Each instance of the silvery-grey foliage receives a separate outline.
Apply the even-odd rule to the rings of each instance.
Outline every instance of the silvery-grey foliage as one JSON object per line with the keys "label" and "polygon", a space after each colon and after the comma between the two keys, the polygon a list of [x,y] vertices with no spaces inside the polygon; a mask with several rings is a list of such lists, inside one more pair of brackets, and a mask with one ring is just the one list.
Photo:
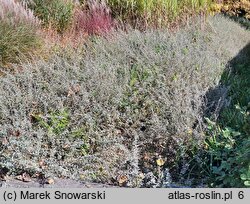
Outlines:
{"label": "silvery-grey foliage", "polygon": [[[191,143],[198,146],[203,142],[202,125],[202,118],[204,111],[204,97],[208,91],[216,86],[227,63],[247,42],[247,33],[235,23],[221,17],[211,18],[203,31],[195,24],[173,34],[163,31],[155,30],[142,33],[138,31],[118,32],[107,39],[101,38],[93,38],[93,42],[85,48],[85,54],[76,53],[71,56],[54,56],[49,60],[22,65],[22,71],[14,74],[6,73],[0,80],[0,165],[9,169],[9,173],[16,174],[21,171],[40,172],[50,176],[78,178],[106,182],[116,178],[118,174],[126,174],[129,180],[138,179],[134,174],[145,173],[146,186],[157,185],[157,177],[155,159],[160,156],[165,159],[165,167],[171,168],[179,150]],[[41,124],[42,121],[49,125],[52,112],[59,112],[67,111],[68,115],[67,123],[60,133],[53,132],[53,127],[47,127]],[[171,174],[164,171],[165,185],[169,185]],[[184,164],[182,170],[189,171],[189,166]],[[34,119],[34,115],[40,118],[40,123]],[[184,159],[188,161],[188,155],[183,154]]]}

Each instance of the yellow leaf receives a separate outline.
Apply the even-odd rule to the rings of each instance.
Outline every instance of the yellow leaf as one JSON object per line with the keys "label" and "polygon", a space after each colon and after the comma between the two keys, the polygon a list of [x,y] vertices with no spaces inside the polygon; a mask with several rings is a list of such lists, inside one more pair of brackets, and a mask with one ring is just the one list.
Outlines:
{"label": "yellow leaf", "polygon": [[193,130],[192,129],[188,129],[187,133],[190,135],[194,134],[193,133]]}
{"label": "yellow leaf", "polygon": [[204,147],[207,151],[208,149],[209,148],[207,144],[206,143]]}
{"label": "yellow leaf", "polygon": [[165,162],[162,158],[160,158],[156,160],[157,165],[159,166],[163,166]]}
{"label": "yellow leaf", "polygon": [[48,178],[46,182],[48,184],[54,184],[54,180],[52,178]]}
{"label": "yellow leaf", "polygon": [[118,180],[117,178],[119,185],[123,185],[128,181],[128,177],[125,175],[122,175],[118,176]]}

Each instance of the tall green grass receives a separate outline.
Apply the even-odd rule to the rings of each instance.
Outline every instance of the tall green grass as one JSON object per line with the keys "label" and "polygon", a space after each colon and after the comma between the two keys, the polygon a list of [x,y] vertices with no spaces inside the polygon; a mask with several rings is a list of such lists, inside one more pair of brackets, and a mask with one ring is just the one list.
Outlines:
{"label": "tall green grass", "polygon": [[0,65],[5,65],[9,63],[13,63],[17,62],[21,58],[30,56],[32,52],[33,54],[40,46],[40,38],[37,33],[39,26],[39,20],[34,16],[32,11],[28,9],[21,3],[19,3],[13,0],[0,0],[0,6],[1,4],[0,11]]}
{"label": "tall green grass", "polygon": [[53,28],[60,33],[64,32],[70,25],[71,22],[72,24],[73,10],[74,6],[73,1],[69,0],[24,0],[27,4],[29,8],[33,10],[36,16],[41,20],[43,25],[46,27],[51,27]]}
{"label": "tall green grass", "polygon": [[108,7],[109,5],[115,17],[118,17],[118,19],[128,21],[126,20],[137,19],[145,20],[151,23],[162,24],[162,23],[171,21],[177,18],[181,13],[190,11],[190,13],[199,11],[208,7],[212,0],[127,0],[107,0]]}
{"label": "tall green grass", "polygon": [[0,65],[5,65],[9,63],[17,63],[21,58],[23,59],[27,57],[31,57],[32,53],[33,53],[40,47],[41,43],[40,39],[37,35],[35,29],[29,26],[22,24],[24,25],[19,25],[15,26],[4,22],[0,22]]}

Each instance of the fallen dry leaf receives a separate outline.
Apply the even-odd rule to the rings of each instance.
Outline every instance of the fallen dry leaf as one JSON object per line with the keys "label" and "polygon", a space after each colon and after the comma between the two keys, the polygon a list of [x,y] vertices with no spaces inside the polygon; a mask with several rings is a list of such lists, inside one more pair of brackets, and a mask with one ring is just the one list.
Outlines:
{"label": "fallen dry leaf", "polygon": [[2,140],[2,144],[5,145],[9,144],[8,143],[8,141],[6,137],[5,136]]}
{"label": "fallen dry leaf", "polygon": [[50,178],[48,178],[46,182],[46,184],[54,184],[54,179]]}
{"label": "fallen dry leaf", "polygon": [[31,182],[32,181],[30,175],[26,173],[21,174],[23,175],[19,175],[15,177],[16,179],[24,182]]}
{"label": "fallen dry leaf", "polygon": [[122,186],[127,183],[128,179],[129,178],[125,175],[121,175],[119,176],[118,176],[117,180],[120,186]]}
{"label": "fallen dry leaf", "polygon": [[161,158],[160,158],[156,160],[157,165],[159,166],[163,166],[165,163],[165,161]]}

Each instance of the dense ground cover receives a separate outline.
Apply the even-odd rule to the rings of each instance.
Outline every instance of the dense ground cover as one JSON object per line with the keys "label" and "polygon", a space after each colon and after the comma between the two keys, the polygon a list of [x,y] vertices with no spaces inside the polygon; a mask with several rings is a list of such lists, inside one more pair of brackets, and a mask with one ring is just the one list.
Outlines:
{"label": "dense ground cover", "polygon": [[[202,171],[203,166],[204,144],[206,137],[204,130],[203,115],[208,114],[218,113],[212,109],[203,109],[206,105],[205,95],[217,86],[221,76],[230,60],[249,42],[249,33],[234,22],[221,17],[210,18],[201,28],[199,21],[174,33],[158,30],[142,32],[132,30],[126,33],[118,32],[111,35],[107,38],[93,37],[90,42],[85,44],[85,49],[68,54],[55,55],[47,61],[41,60],[27,64],[22,64],[22,71],[12,74],[5,71],[5,76],[0,78],[0,96],[1,154],[0,165],[10,174],[15,175],[27,172],[33,176],[39,174],[56,177],[63,177],[131,186],[168,186],[172,181],[184,184],[201,184],[206,177],[200,177],[196,170]],[[209,104],[214,103],[221,96],[217,93]]]}
{"label": "dense ground cover", "polygon": [[[170,187],[177,184],[188,186],[237,187],[249,186],[250,178],[249,115],[250,37],[249,32],[250,24],[248,19],[249,3],[244,0],[223,1],[197,0],[166,0],[148,1],[140,0],[118,1],[114,0],[100,1],[42,0],[0,0],[0,175],[29,175],[35,177],[57,177],[138,187]],[[210,11],[219,11],[230,15],[234,14],[233,21],[223,16],[207,17]]]}

